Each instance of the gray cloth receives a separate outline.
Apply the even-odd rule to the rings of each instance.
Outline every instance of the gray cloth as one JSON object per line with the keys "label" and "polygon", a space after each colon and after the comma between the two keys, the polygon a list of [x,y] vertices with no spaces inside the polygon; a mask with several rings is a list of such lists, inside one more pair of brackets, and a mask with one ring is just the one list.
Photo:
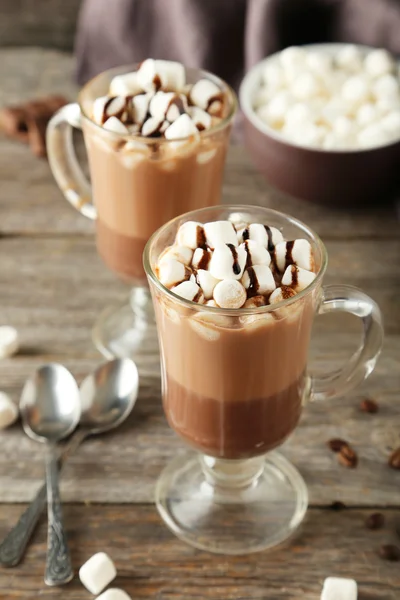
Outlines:
{"label": "gray cloth", "polygon": [[204,68],[217,74],[237,89],[244,72],[264,57],[289,45],[331,41],[346,41],[387,48],[394,53],[400,54],[400,0],[84,0],[79,20],[76,44],[78,81],[82,84],[100,72],[110,67],[138,62],[148,57],[182,61],[187,66]]}

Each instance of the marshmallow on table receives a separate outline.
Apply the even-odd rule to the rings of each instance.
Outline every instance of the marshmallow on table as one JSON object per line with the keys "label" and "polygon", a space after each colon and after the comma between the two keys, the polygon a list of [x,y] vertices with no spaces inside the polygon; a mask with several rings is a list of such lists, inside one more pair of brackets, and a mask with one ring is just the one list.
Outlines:
{"label": "marshmallow on table", "polygon": [[129,133],[128,129],[125,126],[117,117],[113,116],[109,118],[108,118],[106,122],[104,123],[103,127],[109,131],[114,132],[112,133],[122,134],[124,135]]}
{"label": "marshmallow on table", "polygon": [[96,600],[132,600],[130,596],[124,591],[120,589],[116,588],[110,588],[98,597]]}
{"label": "marshmallow on table", "polygon": [[193,221],[187,221],[180,226],[176,235],[176,243],[194,250],[199,246],[205,245],[205,235],[203,225],[202,223]]}
{"label": "marshmallow on table", "polygon": [[256,265],[263,264],[268,266],[271,262],[271,258],[269,253],[267,249],[263,246],[252,240],[247,240],[239,246],[244,248],[248,256],[247,265],[250,266]]}
{"label": "marshmallow on table", "polygon": [[364,61],[364,66],[367,73],[372,77],[378,77],[387,73],[393,71],[394,65],[393,60],[391,56],[386,50],[381,49],[377,49],[368,53]]}
{"label": "marshmallow on table", "polygon": [[213,101],[221,99],[222,93],[219,87],[213,82],[206,79],[202,79],[194,84],[190,92],[190,99],[193,104],[204,110],[207,110]]}
{"label": "marshmallow on table", "polygon": [[226,279],[219,282],[215,287],[213,295],[215,301],[219,307],[227,309],[237,309],[243,306],[247,298],[246,292],[243,286],[238,280]]}
{"label": "marshmallow on table", "polygon": [[286,286],[292,287],[297,293],[301,291],[310,285],[315,278],[316,274],[295,265],[289,265],[286,269],[282,278],[281,283]]}
{"label": "marshmallow on table", "polygon": [[355,580],[346,578],[327,577],[324,582],[321,596],[321,600],[357,600],[357,584]]}
{"label": "marshmallow on table", "polygon": [[192,136],[198,136],[198,130],[195,124],[188,114],[185,113],[180,115],[165,131],[165,138],[169,140],[175,140],[184,138],[188,138]]}
{"label": "marshmallow on table", "polygon": [[171,259],[175,259],[184,264],[188,266],[192,260],[193,254],[193,250],[185,246],[179,245],[175,245],[168,248],[160,255],[159,259],[159,263],[167,258]]}
{"label": "marshmallow on table", "polygon": [[247,253],[243,246],[241,247],[236,247],[232,244],[219,244],[215,248],[209,264],[209,271],[217,280],[228,279],[238,280],[242,277],[247,261]]}
{"label": "marshmallow on table", "polygon": [[166,258],[162,260],[158,267],[158,276],[160,281],[164,286],[169,287],[175,286],[185,280],[189,278],[190,272],[188,268],[182,263],[175,259],[171,258]]}
{"label": "marshmallow on table", "polygon": [[133,96],[141,92],[143,88],[141,86],[138,81],[137,72],[132,72],[116,76],[111,80],[109,90],[109,96],[127,96],[131,95]]}
{"label": "marshmallow on table", "polygon": [[171,288],[171,291],[183,298],[194,302],[203,303],[204,297],[202,291],[197,283],[191,280],[186,280],[176,286]]}
{"label": "marshmallow on table", "polygon": [[271,269],[265,265],[257,265],[248,268],[244,273],[242,280],[243,285],[248,291],[250,288],[257,294],[267,294],[272,292],[276,287],[275,281]]}
{"label": "marshmallow on table", "polygon": [[296,239],[298,240],[283,242],[279,243],[275,248],[275,260],[279,271],[283,272],[288,265],[293,264],[310,271],[314,268],[314,262],[312,249],[310,243],[304,239]]}
{"label": "marshmallow on table", "polygon": [[203,269],[199,269],[195,277],[200,287],[203,292],[205,298],[208,300],[212,299],[214,290],[216,285],[218,284],[219,280],[214,277],[209,271]]}
{"label": "marshmallow on table", "polygon": [[0,359],[9,357],[17,353],[19,348],[19,338],[17,330],[13,326],[0,326]]}
{"label": "marshmallow on table", "polygon": [[271,252],[277,244],[283,241],[283,235],[278,229],[261,224],[253,223],[243,230],[238,232],[239,242],[245,241],[247,239],[254,241],[268,249]]}
{"label": "marshmallow on table", "polygon": [[0,391],[0,430],[8,427],[12,425],[18,418],[19,411],[16,405],[6,393]]}
{"label": "marshmallow on table", "polygon": [[114,563],[106,553],[101,552],[94,555],[80,568],[79,577],[82,583],[90,593],[96,595],[103,591],[106,586],[116,577],[117,573]]}
{"label": "marshmallow on table", "polygon": [[204,224],[204,231],[206,238],[207,245],[211,248],[215,248],[217,245],[224,244],[231,244],[235,246],[237,245],[237,237],[235,229],[230,221],[216,221]]}
{"label": "marshmallow on table", "polygon": [[208,249],[196,248],[196,249],[193,255],[192,262],[192,267],[196,269],[207,269],[212,256],[212,251]]}

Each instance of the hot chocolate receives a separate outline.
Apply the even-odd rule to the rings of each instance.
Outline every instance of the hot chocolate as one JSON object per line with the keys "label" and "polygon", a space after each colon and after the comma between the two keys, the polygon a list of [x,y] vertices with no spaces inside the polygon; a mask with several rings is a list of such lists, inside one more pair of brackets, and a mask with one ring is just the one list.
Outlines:
{"label": "hot chocolate", "polygon": [[94,201],[97,209],[97,245],[99,253],[107,265],[124,279],[137,285],[146,284],[142,264],[142,255],[146,241],[158,227],[179,214],[198,208],[214,205],[219,202],[222,177],[231,119],[234,108],[233,96],[226,85],[207,73],[199,77],[179,63],[146,59],[136,71],[117,75],[111,81],[107,95],[95,97],[85,108],[90,118],[82,122],[89,159]]}
{"label": "hot chocolate", "polygon": [[[156,314],[161,344],[162,364],[165,371],[163,399],[166,416],[172,428],[192,445],[207,455],[219,458],[240,459],[263,454],[282,443],[298,424],[304,397],[309,392],[306,366],[309,342],[316,301],[316,292],[295,297],[314,280],[317,268],[311,246],[307,239],[284,240],[281,231],[266,224],[244,222],[233,214],[234,221],[220,221],[203,224],[191,221],[184,223],[179,229],[174,243],[160,252],[154,268],[159,281],[177,295],[175,299],[154,288]],[[181,303],[180,297],[197,304]]]}

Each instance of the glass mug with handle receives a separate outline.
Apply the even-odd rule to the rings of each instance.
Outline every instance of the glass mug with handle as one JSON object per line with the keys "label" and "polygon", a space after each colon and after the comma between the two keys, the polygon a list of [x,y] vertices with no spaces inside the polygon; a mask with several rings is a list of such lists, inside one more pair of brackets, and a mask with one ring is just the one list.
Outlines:
{"label": "glass mug with handle", "polygon": [[[93,338],[96,345],[107,358],[133,356],[150,339],[154,315],[142,262],[143,249],[150,235],[160,226],[174,217],[189,210],[219,204],[223,171],[232,121],[237,107],[235,94],[225,82],[205,71],[185,68],[186,82],[191,85],[202,79],[207,79],[218,86],[224,97],[224,114],[218,123],[199,133],[197,138],[180,141],[115,133],[99,125],[92,118],[93,104],[96,99],[107,95],[113,78],[136,70],[137,66],[110,69],[99,75],[84,86],[79,95],[78,102],[63,107],[50,121],[47,133],[47,144],[50,166],[57,182],[66,199],[85,216],[96,221],[96,240],[98,252],[106,265],[121,278],[132,286],[129,301],[116,308],[112,307],[103,312],[93,330]],[[87,150],[92,186],[86,179],[75,155],[72,138],[72,128],[82,129]]]}
{"label": "glass mug with handle", "polygon": [[[234,206],[203,209],[178,217],[162,227],[151,237],[145,248],[144,263],[154,302],[161,355],[163,407],[169,424],[193,450],[174,459],[162,473],[156,488],[156,503],[162,518],[176,535],[196,547],[223,554],[242,554],[269,548],[285,540],[299,525],[305,514],[308,501],[307,488],[300,474],[290,462],[275,451],[296,428],[304,405],[311,400],[324,401],[346,393],[372,372],[381,349],[383,334],[380,310],[373,300],[360,290],[346,285],[321,286],[327,265],[327,252],[321,240],[309,227],[287,215],[261,207]],[[171,245],[180,226],[188,220],[203,223],[228,219],[234,212],[245,223],[259,223],[280,229],[285,240],[307,239],[313,248],[316,275],[311,284],[298,294],[277,303],[255,308],[223,309],[185,300],[161,284],[156,271],[159,256],[167,246]],[[342,369],[314,378],[308,373],[307,362],[312,325],[315,315],[347,311],[362,320],[363,338],[358,350]]]}

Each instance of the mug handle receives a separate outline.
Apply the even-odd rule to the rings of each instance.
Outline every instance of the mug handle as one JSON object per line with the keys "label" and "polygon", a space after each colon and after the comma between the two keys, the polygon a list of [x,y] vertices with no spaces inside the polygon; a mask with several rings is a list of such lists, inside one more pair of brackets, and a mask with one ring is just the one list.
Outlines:
{"label": "mug handle", "polygon": [[73,145],[73,128],[81,129],[81,112],[78,103],[71,103],[63,107],[53,115],[48,124],[46,135],[47,150],[50,167],[57,183],[66,198],[74,208],[87,217],[93,220],[97,218],[97,212],[92,200],[91,186],[84,174],[78,162]]}
{"label": "mug handle", "polygon": [[363,327],[362,341],[358,349],[342,368],[318,377],[312,377],[312,400],[327,400],[344,394],[355,387],[370,375],[374,368],[382,347],[384,331],[381,311],[375,302],[366,294],[353,286],[345,285],[329,285],[322,288],[322,300],[319,306],[318,314],[321,315],[336,312],[344,312],[349,313],[361,319]]}

